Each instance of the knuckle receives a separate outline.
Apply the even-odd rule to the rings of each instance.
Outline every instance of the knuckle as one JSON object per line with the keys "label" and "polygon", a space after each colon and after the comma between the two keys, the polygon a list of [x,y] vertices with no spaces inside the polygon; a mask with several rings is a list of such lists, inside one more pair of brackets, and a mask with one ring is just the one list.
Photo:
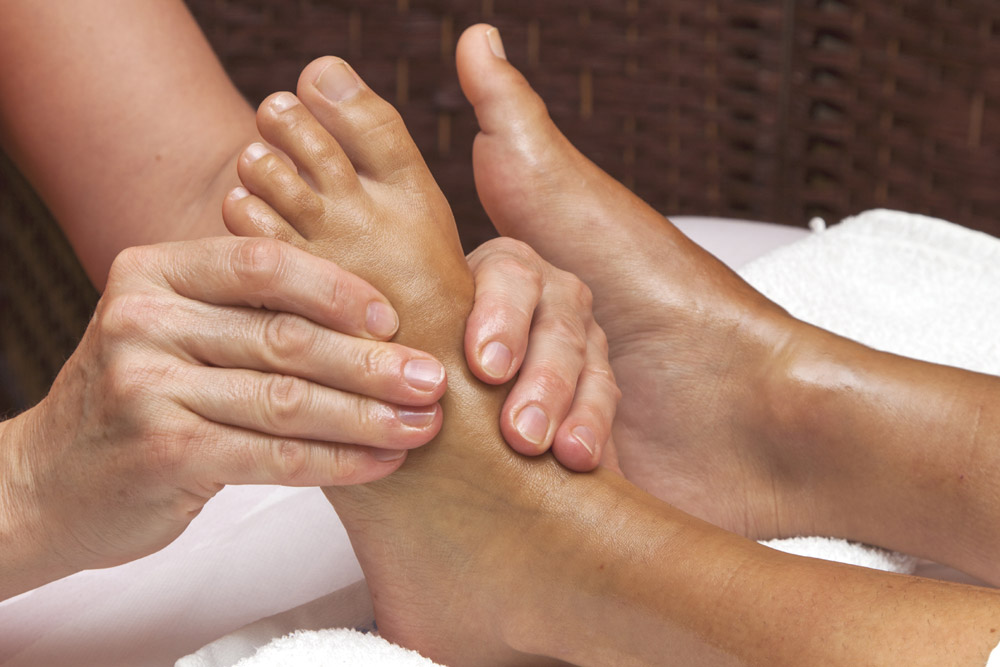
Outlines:
{"label": "knuckle", "polygon": [[508,280],[514,281],[515,284],[523,284],[532,287],[536,292],[540,292],[544,284],[544,277],[538,267],[515,256],[507,256],[499,261],[499,267],[504,273]]}
{"label": "knuckle", "polygon": [[316,330],[310,324],[300,317],[283,313],[272,313],[267,315],[264,327],[263,336],[266,349],[274,361],[280,363],[300,359],[315,345],[317,334]]}
{"label": "knuckle", "polygon": [[281,272],[284,262],[284,256],[285,252],[280,242],[270,239],[256,238],[254,239],[242,239],[235,243],[230,254],[230,268],[239,283],[256,292],[265,292],[269,290]]}
{"label": "knuckle", "polygon": [[151,294],[131,292],[115,295],[102,302],[97,319],[99,331],[112,339],[132,337],[136,335],[156,330],[163,320],[164,305],[161,299]]}
{"label": "knuckle", "polygon": [[589,286],[581,280],[575,276],[572,277],[575,285],[575,293],[576,299],[582,309],[589,313],[591,312],[593,304],[593,293]]}
{"label": "knuckle", "polygon": [[161,479],[172,479],[182,470],[186,468],[194,457],[193,452],[209,438],[206,432],[207,425],[195,419],[186,419],[153,429],[146,438],[147,446],[146,452],[149,469],[155,472]]}
{"label": "knuckle", "polygon": [[328,311],[333,321],[342,323],[349,319],[354,311],[354,303],[357,299],[354,283],[338,270],[334,270],[329,273],[324,293],[330,295],[325,300],[328,305]]}
{"label": "knuckle", "polygon": [[309,397],[309,388],[305,381],[295,377],[282,375],[274,375],[265,383],[265,397],[263,401],[265,408],[265,420],[269,426],[275,429],[281,429],[295,420],[304,413]]}
{"label": "knuckle", "polygon": [[398,362],[392,358],[394,356],[385,345],[374,345],[372,346],[365,346],[359,353],[359,358],[357,364],[359,370],[365,378],[379,378],[390,374],[392,368],[398,367]]}
{"label": "knuckle", "polygon": [[610,348],[607,336],[603,329],[596,322],[591,324],[588,341],[588,344],[595,349],[603,364],[610,366],[609,357]]}
{"label": "knuckle", "polygon": [[295,482],[306,477],[310,469],[311,461],[310,450],[303,442],[289,439],[283,439],[278,441],[273,449],[274,455],[274,461],[277,476],[284,482]]}
{"label": "knuckle", "polygon": [[534,382],[536,388],[540,391],[542,395],[551,396],[558,396],[569,397],[573,395],[575,391],[575,381],[572,381],[565,377],[556,366],[552,364],[545,363],[535,371]]}
{"label": "knuckle", "polygon": [[560,348],[567,351],[572,358],[580,358],[585,356],[587,349],[587,336],[581,322],[577,318],[563,317],[553,319],[548,326],[548,332],[552,339],[559,342]]}
{"label": "knuckle", "polygon": [[495,240],[495,249],[517,259],[519,262],[532,264],[533,265],[537,263],[538,257],[537,253],[531,246],[524,242],[510,237],[501,237]]}
{"label": "knuckle", "polygon": [[144,246],[127,247],[115,257],[110,267],[107,281],[109,286],[115,285],[149,264],[151,257],[156,252],[152,247]]}
{"label": "knuckle", "polygon": [[596,386],[599,393],[612,399],[616,405],[622,397],[622,392],[618,385],[610,368],[593,368],[584,370],[584,376],[588,382]]}
{"label": "knuckle", "polygon": [[333,484],[339,485],[352,483],[357,480],[362,471],[361,466],[361,458],[356,450],[352,448],[341,447],[337,446],[330,451],[330,457],[331,461],[329,467],[330,475]]}
{"label": "knuckle", "polygon": [[151,363],[145,355],[135,354],[119,354],[104,365],[105,372],[104,387],[107,396],[118,405],[125,405],[139,397],[162,389],[170,379],[171,371],[168,366]]}

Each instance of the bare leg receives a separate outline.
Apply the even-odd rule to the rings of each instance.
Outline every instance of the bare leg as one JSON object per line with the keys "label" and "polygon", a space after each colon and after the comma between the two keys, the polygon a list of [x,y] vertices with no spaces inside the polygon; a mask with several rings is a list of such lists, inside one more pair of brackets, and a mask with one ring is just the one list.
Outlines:
{"label": "bare leg", "polygon": [[860,540],[935,559],[999,583],[1000,571],[993,556],[1000,548],[1000,494],[995,493],[1000,458],[1000,379],[879,353],[793,319],[694,244],[662,217],[579,153],[554,126],[542,102],[522,76],[490,47],[498,37],[488,26],[474,26],[459,41],[458,64],[463,89],[475,107],[481,128],[473,149],[476,181],[483,204],[501,232],[528,242],[549,261],[582,277],[594,292],[596,317],[608,335],[615,374],[624,394],[614,432],[624,473],[641,487],[704,519],[754,538],[822,533]]}

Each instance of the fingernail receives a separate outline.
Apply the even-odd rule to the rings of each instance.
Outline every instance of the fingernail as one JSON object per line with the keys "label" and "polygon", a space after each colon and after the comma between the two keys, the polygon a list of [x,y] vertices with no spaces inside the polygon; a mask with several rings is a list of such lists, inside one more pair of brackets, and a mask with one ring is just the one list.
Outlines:
{"label": "fingernail", "polygon": [[357,77],[344,61],[338,60],[327,66],[318,76],[314,85],[326,98],[332,101],[342,101],[348,99],[360,89],[360,82]]}
{"label": "fingernail", "polygon": [[422,391],[430,391],[434,389],[443,381],[445,374],[443,366],[436,361],[430,360],[416,359],[405,363],[403,371],[404,377],[411,386]]}
{"label": "fingernail", "polygon": [[574,428],[571,432],[574,438],[593,456],[595,452],[596,444],[596,437],[592,430],[588,427],[581,425]]}
{"label": "fingernail", "polygon": [[269,102],[270,106],[275,112],[280,113],[286,111],[299,103],[295,95],[287,92],[282,92],[275,95]]}
{"label": "fingernail", "polygon": [[544,442],[548,431],[549,421],[544,411],[536,406],[532,405],[526,407],[521,410],[515,420],[515,428],[525,439],[534,444],[541,446]]}
{"label": "fingernail", "polygon": [[491,49],[495,56],[506,60],[505,50],[502,41],[499,30],[495,28],[490,28],[486,33],[487,38]]}
{"label": "fingernail", "polygon": [[500,379],[506,376],[511,364],[513,356],[511,350],[504,344],[494,340],[485,346],[481,354],[481,364],[485,372],[491,377],[496,379]]}
{"label": "fingernail", "polygon": [[376,461],[383,462],[389,462],[398,460],[406,456],[406,450],[393,450],[374,448],[371,451],[373,457]]}
{"label": "fingernail", "polygon": [[249,162],[254,162],[271,152],[264,144],[258,143],[251,144],[245,149],[244,154],[247,158]]}
{"label": "fingernail", "polygon": [[376,301],[373,301],[368,304],[366,311],[366,329],[374,338],[388,338],[395,334],[398,327],[398,319],[393,309],[384,303]]}
{"label": "fingernail", "polygon": [[238,201],[245,198],[249,196],[249,192],[246,188],[242,187],[236,187],[230,192],[229,197],[232,201]]}
{"label": "fingernail", "polygon": [[400,422],[405,425],[414,428],[424,428],[432,424],[435,418],[437,411],[436,405],[429,408],[401,408],[397,410],[397,416]]}

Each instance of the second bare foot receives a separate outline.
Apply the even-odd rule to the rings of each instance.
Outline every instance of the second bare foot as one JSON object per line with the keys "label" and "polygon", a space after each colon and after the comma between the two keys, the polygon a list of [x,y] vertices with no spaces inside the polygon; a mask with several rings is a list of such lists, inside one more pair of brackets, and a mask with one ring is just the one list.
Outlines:
{"label": "second bare foot", "polygon": [[805,482],[782,447],[783,392],[788,358],[800,339],[818,334],[774,305],[575,149],[553,124],[541,99],[504,56],[496,29],[481,24],[465,32],[458,45],[458,68],[463,90],[475,108],[481,130],[474,143],[475,178],[481,201],[500,232],[530,243],[548,261],[581,277],[594,292],[595,314],[607,334],[614,371],[623,394],[614,431],[622,470],[631,481],[686,511],[747,536],[769,538],[814,530],[808,504],[797,497]]}

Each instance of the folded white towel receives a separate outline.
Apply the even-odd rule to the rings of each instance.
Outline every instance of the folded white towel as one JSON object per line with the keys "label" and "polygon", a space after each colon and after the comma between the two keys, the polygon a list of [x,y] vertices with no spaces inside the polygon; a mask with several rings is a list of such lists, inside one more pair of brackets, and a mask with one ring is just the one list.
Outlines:
{"label": "folded white towel", "polygon": [[[827,230],[823,224],[813,225],[815,234],[757,260],[739,272],[746,280],[799,318],[879,349],[920,359],[1000,375],[1000,341],[995,332],[1000,330],[1000,240],[932,218],[876,209]],[[368,634],[361,643],[354,633],[335,633],[298,633],[261,650],[256,658],[239,663],[241,667],[266,667],[339,664],[313,656],[328,655],[322,651],[357,650],[344,664],[422,665],[401,649]],[[830,538],[806,537],[766,542],[769,546],[792,553],[898,572],[912,572],[915,560],[907,556]],[[214,644],[178,663],[178,667],[228,667],[234,663],[195,661],[196,656],[205,657]],[[1000,667],[999,646],[987,667]],[[380,644],[377,655],[368,644],[372,642]],[[309,653],[290,653],[308,648]]]}
{"label": "folded white towel", "polygon": [[362,664],[366,667],[440,667],[439,665],[415,652],[402,648],[376,636],[349,629],[332,629],[317,631],[298,631],[276,640],[259,650],[254,656],[242,660],[234,667],[334,667],[340,665],[352,667]]}

